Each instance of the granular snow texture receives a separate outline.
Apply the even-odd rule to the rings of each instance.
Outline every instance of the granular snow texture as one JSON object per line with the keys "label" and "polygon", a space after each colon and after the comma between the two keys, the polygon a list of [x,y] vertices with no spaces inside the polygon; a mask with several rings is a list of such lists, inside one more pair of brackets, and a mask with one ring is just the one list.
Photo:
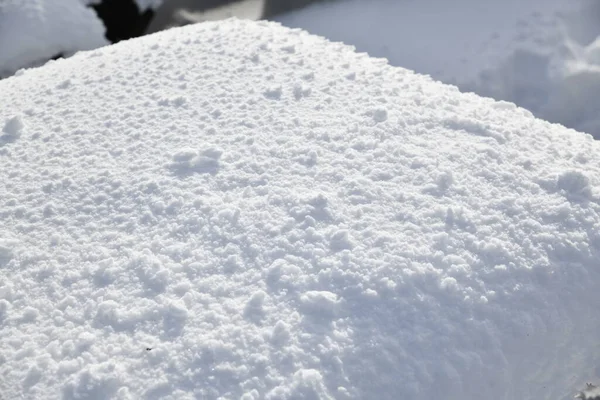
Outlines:
{"label": "granular snow texture", "polygon": [[572,396],[600,365],[599,335],[600,145],[587,135],[544,122],[512,104],[479,98],[323,39],[273,24],[229,20],[172,30],[88,52],[0,81],[0,376],[0,392],[5,398],[228,399],[533,399]]}

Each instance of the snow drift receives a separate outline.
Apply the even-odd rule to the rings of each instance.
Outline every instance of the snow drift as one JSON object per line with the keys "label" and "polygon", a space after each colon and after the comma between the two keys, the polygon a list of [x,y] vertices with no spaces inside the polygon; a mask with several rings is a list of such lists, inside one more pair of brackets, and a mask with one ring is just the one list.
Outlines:
{"label": "snow drift", "polygon": [[273,24],[231,20],[172,30],[84,53],[0,81],[0,376],[0,392],[8,398],[85,398],[362,399],[473,398],[513,399],[558,398],[597,378],[600,354],[597,344],[600,229],[600,146],[592,137],[536,119],[528,111],[458,90],[315,36]]}

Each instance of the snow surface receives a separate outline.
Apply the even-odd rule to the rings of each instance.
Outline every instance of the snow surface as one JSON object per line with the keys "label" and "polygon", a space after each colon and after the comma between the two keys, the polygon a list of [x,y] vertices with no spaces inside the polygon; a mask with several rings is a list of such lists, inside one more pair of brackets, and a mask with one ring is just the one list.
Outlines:
{"label": "snow surface", "polygon": [[408,1],[384,0],[342,0],[318,3],[299,11],[275,18],[285,25],[302,28],[335,41],[342,41],[374,56],[388,58],[391,64],[428,74],[441,81],[458,85],[463,90],[513,102],[528,109],[538,116],[600,137],[600,3],[596,0],[503,0],[430,0]]}
{"label": "snow surface", "polygon": [[598,262],[600,243],[600,144],[587,135],[539,120],[522,108],[468,94],[307,33],[271,23],[230,20],[179,28],[83,53],[0,81],[0,392],[5,398],[230,399],[561,399],[600,376]]}
{"label": "snow surface", "polygon": [[94,0],[0,0],[0,78],[12,74],[19,69],[40,64],[60,54],[69,55],[79,50],[93,49],[108,44],[104,36],[105,28],[93,10],[85,6]]}

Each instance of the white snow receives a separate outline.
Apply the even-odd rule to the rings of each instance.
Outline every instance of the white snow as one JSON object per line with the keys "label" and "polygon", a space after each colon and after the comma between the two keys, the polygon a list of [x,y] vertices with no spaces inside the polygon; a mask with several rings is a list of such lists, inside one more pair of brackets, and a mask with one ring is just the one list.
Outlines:
{"label": "white snow", "polygon": [[11,75],[20,68],[30,67],[42,63],[60,54],[69,55],[77,51],[97,48],[108,43],[104,37],[104,26],[93,10],[85,6],[93,0],[0,0],[0,77]]}
{"label": "white snow", "polygon": [[599,380],[598,260],[600,245],[600,144],[587,135],[539,120],[522,108],[468,94],[307,33],[269,23],[229,20],[176,29],[84,53],[0,81],[0,124],[12,137],[0,144],[0,392],[5,398],[226,399],[531,399],[571,397],[586,382]]}
{"label": "white snow", "polygon": [[430,0],[408,1],[384,0],[341,0],[318,3],[275,19],[285,25],[304,29],[335,41],[342,41],[374,56],[388,58],[391,64],[412,69],[420,73],[429,74],[437,80],[458,85],[463,90],[513,102],[530,110],[539,117],[590,133],[600,139],[600,43],[600,2],[593,0],[507,0],[503,1],[483,0]]}
{"label": "white snow", "polygon": [[3,134],[0,138],[6,140],[14,140],[18,138],[21,134],[22,130],[24,129],[24,125],[20,116],[14,116],[14,117],[7,119],[3,129]]}

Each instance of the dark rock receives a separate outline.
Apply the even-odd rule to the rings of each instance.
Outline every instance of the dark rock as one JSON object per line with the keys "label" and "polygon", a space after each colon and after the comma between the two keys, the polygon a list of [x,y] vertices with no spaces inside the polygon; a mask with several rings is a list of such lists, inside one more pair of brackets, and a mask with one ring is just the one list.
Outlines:
{"label": "dark rock", "polygon": [[98,4],[92,5],[98,16],[104,23],[106,30],[106,38],[113,43],[124,40],[143,35],[154,15],[154,11],[150,9],[141,12],[134,0],[103,0]]}

